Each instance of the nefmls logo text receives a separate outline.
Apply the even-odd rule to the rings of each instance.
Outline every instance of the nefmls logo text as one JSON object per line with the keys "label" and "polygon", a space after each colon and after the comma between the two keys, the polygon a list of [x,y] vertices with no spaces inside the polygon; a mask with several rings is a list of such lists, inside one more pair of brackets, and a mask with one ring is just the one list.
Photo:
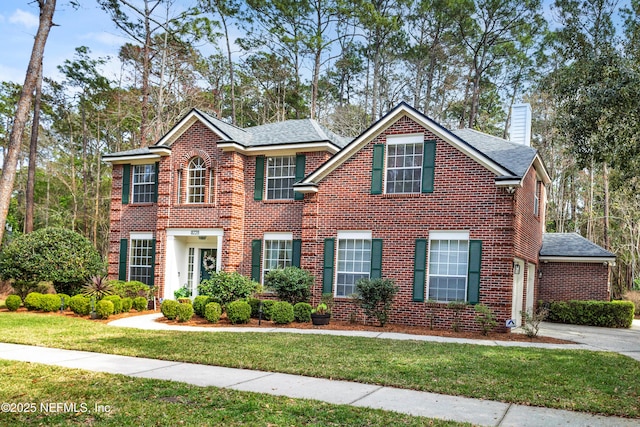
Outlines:
{"label": "nefmls logo text", "polygon": [[66,402],[40,402],[40,411],[48,413],[67,413],[71,412],[76,413],[84,413],[88,411],[88,407],[86,403]]}

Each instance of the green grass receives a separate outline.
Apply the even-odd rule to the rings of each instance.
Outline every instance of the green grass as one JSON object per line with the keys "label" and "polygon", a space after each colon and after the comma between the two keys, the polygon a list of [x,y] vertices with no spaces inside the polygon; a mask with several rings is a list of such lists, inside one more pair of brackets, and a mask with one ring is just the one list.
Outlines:
{"label": "green grass", "polygon": [[279,372],[360,382],[539,406],[630,417],[640,417],[640,363],[619,354],[587,351],[531,349],[520,347],[498,347],[316,335],[250,333],[147,331],[112,327],[87,320],[27,313],[0,313],[0,329],[5,342],[39,345],[223,366]]}
{"label": "green grass", "polygon": [[[315,401],[274,396],[209,387],[200,387],[170,381],[152,380],[34,364],[4,361],[0,360],[0,378],[11,378],[0,382],[0,402],[19,404],[36,404],[28,407],[36,412],[0,413],[0,424],[4,426],[44,425],[51,426],[92,425],[120,427],[130,425],[142,426],[173,425],[201,426],[207,425],[218,426],[376,426],[380,425],[435,426],[462,426],[467,424],[449,422],[405,415],[386,411],[329,404]],[[67,404],[66,410],[58,404]],[[59,408],[59,412],[46,411]]]}

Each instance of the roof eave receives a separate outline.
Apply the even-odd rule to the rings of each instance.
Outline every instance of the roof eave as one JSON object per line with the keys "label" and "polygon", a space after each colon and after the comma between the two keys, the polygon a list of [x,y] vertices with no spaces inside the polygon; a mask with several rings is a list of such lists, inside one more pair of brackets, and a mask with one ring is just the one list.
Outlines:
{"label": "roof eave", "polygon": [[246,146],[235,141],[218,142],[218,147],[225,152],[238,152],[247,155],[272,155],[279,154],[283,155],[304,152],[321,152],[326,151],[333,155],[341,149],[330,141],[319,141],[300,143],[289,143],[265,145],[253,146]]}
{"label": "roof eave", "polygon": [[605,263],[611,266],[615,265],[616,256],[608,257],[589,257],[581,256],[583,257],[575,256],[543,256],[539,256],[539,261],[546,263],[550,262],[571,263]]}
{"label": "roof eave", "polygon": [[162,157],[164,157],[160,154],[147,153],[145,154],[118,156],[103,155],[102,160],[107,163],[116,164],[140,164],[149,163],[149,161],[158,161]]}

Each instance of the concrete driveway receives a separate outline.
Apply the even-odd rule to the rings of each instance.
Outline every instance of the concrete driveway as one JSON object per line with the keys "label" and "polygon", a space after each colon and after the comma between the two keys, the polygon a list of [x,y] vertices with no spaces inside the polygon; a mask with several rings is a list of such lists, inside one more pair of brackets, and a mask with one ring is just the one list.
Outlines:
{"label": "concrete driveway", "polygon": [[617,352],[640,361],[640,320],[634,320],[631,328],[627,329],[621,329],[563,324],[544,322],[542,323],[539,331],[539,335],[557,338],[572,341],[590,346],[595,349],[605,351]]}

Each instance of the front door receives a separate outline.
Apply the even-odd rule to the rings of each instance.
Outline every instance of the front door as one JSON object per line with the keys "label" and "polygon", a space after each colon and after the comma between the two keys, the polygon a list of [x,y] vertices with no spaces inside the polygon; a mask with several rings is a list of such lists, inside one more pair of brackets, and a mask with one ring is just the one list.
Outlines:
{"label": "front door", "polygon": [[516,258],[513,265],[513,282],[512,305],[512,319],[515,320],[515,326],[517,327],[521,326],[522,315],[521,314],[523,308],[524,288],[524,261]]}
{"label": "front door", "polygon": [[212,276],[210,273],[216,270],[217,249],[200,249],[200,282],[208,279]]}

